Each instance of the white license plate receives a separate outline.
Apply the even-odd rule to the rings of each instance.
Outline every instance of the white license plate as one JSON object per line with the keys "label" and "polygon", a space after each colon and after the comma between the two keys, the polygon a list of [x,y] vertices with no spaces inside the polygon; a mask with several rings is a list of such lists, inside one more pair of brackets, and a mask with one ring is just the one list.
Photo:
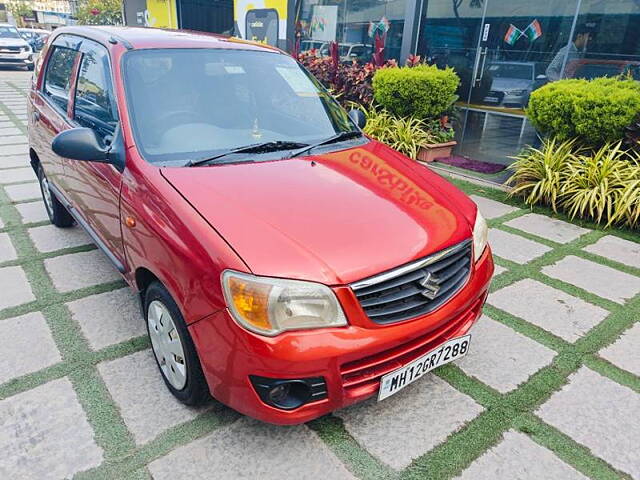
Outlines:
{"label": "white license plate", "polygon": [[486,102],[490,102],[495,103],[499,101],[499,98],[493,97],[486,97],[485,100]]}
{"label": "white license plate", "polygon": [[470,343],[471,335],[467,335],[452,339],[426,354],[415,360],[409,364],[382,377],[378,397],[378,402],[396,393],[422,376],[429,371],[463,357],[468,353]]}

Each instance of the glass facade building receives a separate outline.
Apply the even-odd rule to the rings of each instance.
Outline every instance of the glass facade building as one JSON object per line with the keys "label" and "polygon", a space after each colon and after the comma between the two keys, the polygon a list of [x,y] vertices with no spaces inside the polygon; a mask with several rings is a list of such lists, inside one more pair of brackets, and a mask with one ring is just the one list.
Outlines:
{"label": "glass facade building", "polygon": [[524,113],[531,92],[544,84],[564,78],[590,78],[627,74],[640,81],[640,0],[313,0],[299,0],[296,4],[296,27],[302,40],[302,49],[319,48],[321,52],[328,41],[338,41],[342,58],[369,61],[376,32],[386,32],[386,56],[402,63],[410,55],[419,55],[429,63],[454,67],[461,79],[457,154],[475,159],[496,162],[510,163],[509,156],[518,152],[524,145],[536,143],[537,138]]}

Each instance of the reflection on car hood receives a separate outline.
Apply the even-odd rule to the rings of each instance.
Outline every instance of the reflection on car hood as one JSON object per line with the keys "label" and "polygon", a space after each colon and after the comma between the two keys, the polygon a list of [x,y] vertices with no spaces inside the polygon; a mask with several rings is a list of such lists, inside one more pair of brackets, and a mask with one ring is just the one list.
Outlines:
{"label": "reflection on car hood", "polygon": [[[453,206],[451,197],[459,195],[452,186],[447,185],[451,190],[445,193],[440,178],[385,146],[373,141],[362,146],[317,156],[265,162],[232,164],[197,168],[162,168],[162,174],[231,245],[255,274],[312,280],[331,285],[344,284],[387,270],[437,251],[471,237],[471,227],[467,218]],[[438,188],[433,188],[432,181],[438,183]]]}
{"label": "reflection on car hood", "polygon": [[495,78],[493,80],[491,90],[498,91],[506,91],[522,89],[529,89],[533,86],[533,81],[524,79],[508,78]]}
{"label": "reflection on car hood", "polygon": [[24,40],[20,38],[0,38],[0,48],[6,46],[13,46],[22,47],[27,46],[27,42]]}

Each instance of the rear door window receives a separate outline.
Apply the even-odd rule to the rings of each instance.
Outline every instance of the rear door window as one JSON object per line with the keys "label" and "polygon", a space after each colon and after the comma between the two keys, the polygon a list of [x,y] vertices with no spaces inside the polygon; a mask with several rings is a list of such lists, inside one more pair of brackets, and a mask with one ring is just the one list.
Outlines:
{"label": "rear door window", "polygon": [[102,140],[108,143],[113,136],[118,122],[111,79],[111,73],[108,54],[105,48],[96,44],[87,48],[83,45],[83,54],[79,70],[74,107],[74,120],[81,126],[93,129]]}
{"label": "rear door window", "polygon": [[73,66],[77,54],[79,53],[75,50],[55,45],[47,64],[47,70],[45,75],[43,91],[46,97],[50,99],[52,103],[66,113],[69,98],[69,94],[71,86]]}

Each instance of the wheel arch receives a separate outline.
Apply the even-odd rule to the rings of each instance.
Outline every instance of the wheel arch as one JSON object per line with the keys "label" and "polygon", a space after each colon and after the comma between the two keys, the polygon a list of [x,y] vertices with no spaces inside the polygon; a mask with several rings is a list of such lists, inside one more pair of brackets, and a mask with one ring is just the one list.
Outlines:
{"label": "wheel arch", "polygon": [[41,163],[39,157],[33,148],[29,148],[29,152],[30,164],[32,168],[36,174],[37,176]]}

